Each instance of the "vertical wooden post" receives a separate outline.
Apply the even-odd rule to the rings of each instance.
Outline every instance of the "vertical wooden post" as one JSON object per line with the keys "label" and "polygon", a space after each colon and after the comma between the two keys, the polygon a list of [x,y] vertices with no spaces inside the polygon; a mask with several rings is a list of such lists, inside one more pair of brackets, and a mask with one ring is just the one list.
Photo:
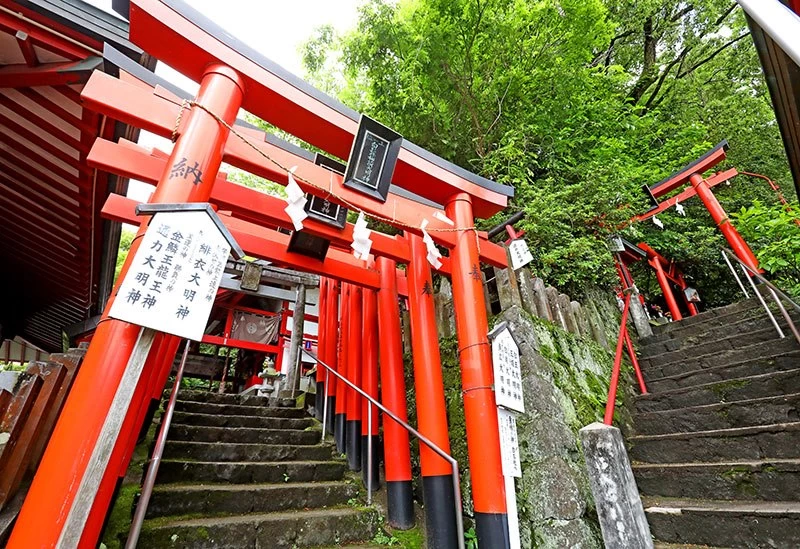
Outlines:
{"label": "vertical wooden post", "polygon": [[290,342],[289,356],[286,373],[286,396],[290,396],[294,398],[299,390],[300,380],[302,373],[302,355],[301,350],[304,343],[304,329],[305,315],[306,289],[304,284],[297,284],[296,296],[292,318],[292,332]]}
{"label": "vertical wooden post", "polygon": [[[361,388],[363,347],[362,330],[363,321],[362,298],[363,291],[361,287],[351,285],[349,299],[349,321],[347,354],[344,358],[347,364],[347,379],[357,386]],[[348,464],[351,471],[361,471],[361,445],[362,397],[353,390],[348,388],[347,393],[346,426],[346,449]]]}
{"label": "vertical wooden post", "polygon": [[[378,369],[378,334],[377,293],[373,290],[363,289],[363,324],[362,387],[365,392],[377,400],[379,396]],[[379,410],[365,398],[362,397],[361,461],[362,475],[365,487],[370,485],[373,491],[377,490],[380,486],[379,455],[378,451],[379,427]],[[371,443],[372,450],[372,479],[368,484],[368,448]],[[367,421],[369,417],[368,407],[372,408],[372,421],[371,430]]]}

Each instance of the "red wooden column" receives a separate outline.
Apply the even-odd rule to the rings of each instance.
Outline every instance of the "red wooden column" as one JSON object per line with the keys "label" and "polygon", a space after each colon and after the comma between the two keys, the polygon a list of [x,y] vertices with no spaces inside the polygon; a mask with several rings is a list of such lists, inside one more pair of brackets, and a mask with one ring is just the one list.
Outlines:
{"label": "red wooden column", "polygon": [[[325,318],[323,320],[326,326],[326,330],[327,338],[324,344],[326,348],[326,354],[329,360],[328,364],[333,370],[338,372],[339,364],[339,356],[338,352],[339,346],[339,294],[338,283],[331,279],[328,286],[329,289],[326,304]],[[328,394],[327,421],[327,431],[334,434],[334,417],[336,409],[336,395],[338,383],[337,378],[329,372],[326,383]]]}
{"label": "red wooden column", "polygon": [[[362,301],[363,291],[361,287],[353,285],[350,289],[349,298],[349,320],[347,354],[345,361],[347,365],[347,371],[346,378],[357,387],[362,387],[362,373],[363,341],[362,333],[363,317]],[[361,471],[361,446],[362,398],[355,390],[347,388],[346,434],[346,451],[349,469],[353,471]]]}
{"label": "red wooden column", "polygon": [[[491,351],[488,339],[488,323],[483,301],[483,292],[476,232],[472,230],[457,231],[456,243],[450,254],[451,262],[453,295],[459,347],[469,460],[478,542],[481,549],[506,549],[510,547],[504,478],[502,471],[496,402],[494,393]],[[469,194],[461,193],[454,196],[446,205],[446,214],[459,227],[463,228],[475,226]]]}
{"label": "red wooden column", "polygon": [[[380,379],[381,387],[381,401],[384,406],[404,421],[408,421],[407,412],[400,316],[397,286],[396,265],[394,261],[382,257],[376,260],[381,279],[381,288],[378,295]],[[409,436],[405,428],[388,417],[384,417],[383,433],[384,443],[385,476],[387,488],[388,522],[393,528],[408,529],[414,526],[413,494]]]}
{"label": "red wooden column", "polygon": [[690,176],[689,181],[694,188],[697,194],[709,212],[713,220],[725,237],[732,250],[742,262],[756,272],[760,272],[758,261],[749,246],[730,222],[729,218],[710,188],[707,182],[699,174],[695,173]]}
{"label": "red wooden column", "polygon": [[660,286],[673,320],[674,321],[679,321],[683,319],[677,302],[675,299],[670,283],[657,256],[656,258],[649,259],[648,262],[655,271],[658,282]]}
{"label": "red wooden column", "polygon": [[[365,392],[377,400],[379,396],[378,375],[378,333],[377,292],[373,290],[363,289],[363,327],[362,386]],[[372,472],[371,487],[374,492],[380,487],[379,454],[379,410],[365,398],[362,397],[361,459],[362,477],[366,488],[368,484],[368,445],[371,444],[372,450]],[[368,422],[368,411],[371,407],[372,419],[371,430]]]}
{"label": "red wooden column", "polygon": [[[338,358],[339,373],[344,377],[349,379],[348,354],[349,350],[350,306],[350,294],[352,286],[346,283],[342,283],[341,300],[341,313]],[[348,389],[345,384],[339,381],[336,386],[334,433],[337,450],[340,454],[346,453],[347,441],[347,407]]]}
{"label": "red wooden column", "polygon": [[[325,322],[329,287],[329,280],[324,277],[320,277],[318,308],[318,332],[317,347],[318,357],[323,363],[329,364],[330,360],[326,343],[330,336],[327,323]],[[316,372],[316,387],[315,410],[315,416],[317,420],[322,421],[323,417],[323,408],[325,396],[325,385],[326,369],[318,365]]]}
{"label": "red wooden column", "polygon": [[[408,286],[418,430],[444,451],[450,454],[450,445],[438,337],[433,300],[433,290],[430,267],[426,259],[427,247],[420,236],[408,234],[407,238],[410,246],[411,260],[408,266]],[[456,522],[451,465],[425,445],[420,443],[420,459],[423,482],[423,498],[425,502],[426,527],[428,547],[449,549],[458,547],[458,536]]]}
{"label": "red wooden column", "polygon": [[[127,440],[129,432],[122,432],[118,414],[126,415],[136,385],[123,385],[131,355],[143,329],[138,326],[115,320],[104,320],[99,324],[34,479],[8,544],[10,548],[27,549],[31,547],[75,547],[80,539],[97,539],[97,533],[84,531],[98,487],[106,471],[111,452],[117,440]],[[152,199],[154,203],[203,202],[209,199],[229,131],[201,107],[193,107],[184,113],[185,123]],[[229,123],[233,123],[242,100],[242,84],[238,75],[227,67],[215,65],[208,68],[203,76],[197,102]],[[180,163],[196,166],[202,175],[198,182],[193,178],[171,177],[175,166]],[[123,410],[113,409],[112,404],[122,385],[130,396],[122,397]],[[123,269],[122,281],[138,248],[139,241],[135,239]],[[105,318],[113,301],[113,295],[104,314]]]}

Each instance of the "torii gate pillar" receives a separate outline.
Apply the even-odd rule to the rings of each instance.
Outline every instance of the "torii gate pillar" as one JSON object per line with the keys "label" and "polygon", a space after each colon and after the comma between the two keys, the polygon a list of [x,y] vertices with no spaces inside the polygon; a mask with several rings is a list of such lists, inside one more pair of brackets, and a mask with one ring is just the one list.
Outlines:
{"label": "torii gate pillar", "polygon": [[[475,230],[465,229],[457,233],[455,245],[450,252],[454,303],[458,340],[469,459],[478,542],[481,549],[508,549],[510,545],[504,478],[502,471],[498,420],[493,385],[492,359],[488,335],[488,322],[483,303],[483,290],[479,256],[477,234]],[[459,193],[451,198],[446,206],[446,215],[459,227],[474,227],[474,222],[471,198],[465,193]]]}
{"label": "torii gate pillar", "polygon": [[723,234],[737,257],[755,272],[761,271],[758,264],[758,261],[748,245],[731,223],[725,211],[711,190],[707,182],[703,179],[701,175],[694,173],[689,177],[689,181],[694,188],[697,194],[709,212],[715,223]]}
{"label": "torii gate pillar", "polygon": [[[51,437],[8,544],[9,549],[27,549],[31,547],[76,547],[81,539],[97,538],[98,533],[84,532],[96,490],[106,471],[111,452],[118,441],[128,441],[128,433],[120,432],[120,424],[110,420],[113,414],[126,414],[136,383],[124,389],[131,394],[119,401],[124,410],[112,410],[117,393],[123,390],[122,384],[129,361],[142,327],[109,318],[108,313],[114,300],[112,294]],[[207,202],[221,163],[229,131],[207,112],[194,105],[185,115],[185,123],[152,198],[152,203]],[[204,73],[196,102],[213,112],[229,124],[233,123],[243,100],[243,85],[238,73],[223,65],[211,65]],[[132,244],[117,287],[125,275],[141,240],[137,238]],[[176,177],[175,173],[188,164],[200,176]]]}

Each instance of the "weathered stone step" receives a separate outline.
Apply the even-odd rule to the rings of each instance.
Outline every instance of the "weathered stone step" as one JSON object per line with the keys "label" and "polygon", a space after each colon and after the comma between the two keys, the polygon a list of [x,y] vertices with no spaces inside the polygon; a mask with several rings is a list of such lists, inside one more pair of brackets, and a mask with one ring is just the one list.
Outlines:
{"label": "weathered stone step", "polygon": [[636,395],[634,407],[637,413],[651,412],[684,408],[704,405],[755,399],[800,392],[800,368],[776,373],[771,373],[730,380],[658,393],[650,393],[646,395]]}
{"label": "weathered stone step", "polygon": [[758,314],[759,309],[763,310],[759,301],[754,297],[729,305],[705,311],[695,316],[689,316],[678,322],[673,322],[656,326],[653,327],[654,336],[693,326],[700,323],[712,322],[716,319],[720,319],[724,317],[729,317],[725,320],[729,322],[738,315],[743,316]]}
{"label": "weathered stone step", "polygon": [[330,507],[345,504],[349,499],[358,496],[358,489],[355,485],[344,482],[281,483],[275,484],[253,484],[237,485],[223,484],[171,485],[156,486],[147,510],[147,517],[180,516],[200,514],[204,516],[261,513],[299,509]]}
{"label": "weathered stone step", "polygon": [[164,459],[224,462],[228,461],[324,461],[332,458],[332,448],[329,444],[302,445],[298,446],[244,443],[216,443],[169,440],[165,446]]}
{"label": "weathered stone step", "polygon": [[[706,543],[733,548],[758,548],[771,547],[788,549],[800,547],[800,504],[793,501],[743,501],[739,502],[694,500],[663,498],[642,498],[652,535],[658,539],[678,544],[688,542],[701,544]],[[663,545],[656,542],[656,548],[675,549],[682,547],[695,547],[684,545]]]}
{"label": "weathered stone step", "polygon": [[[198,413],[218,415],[239,415],[269,417],[288,418],[303,418],[309,416],[304,410],[297,408],[279,408],[260,405],[221,404],[178,399],[176,402],[176,411],[181,411],[191,413]],[[184,394],[180,392],[179,397]]]}
{"label": "weathered stone step", "polygon": [[[640,355],[644,358],[667,352],[679,350],[730,337],[739,334],[744,335],[756,332],[764,332],[766,338],[770,339],[770,334],[764,330],[771,328],[773,334],[778,335],[765,311],[761,310],[760,314],[742,319],[732,323],[720,321],[687,327],[667,333],[650,337],[643,341],[640,348]],[[783,317],[779,315],[775,317],[786,333],[790,333],[788,326]],[[800,315],[796,312],[791,314],[796,325],[800,323]]]}
{"label": "weathered stone step", "polygon": [[203,442],[220,442],[274,444],[309,445],[319,443],[320,436],[319,432],[287,429],[270,429],[246,427],[215,427],[174,424],[170,428],[168,439]]}
{"label": "weathered stone step", "polygon": [[688,372],[728,366],[748,361],[769,360],[790,353],[800,351],[800,346],[795,339],[784,338],[786,339],[775,339],[759,343],[738,349],[734,349],[704,355],[690,359],[666,363],[650,363],[642,369],[646,377],[651,378],[669,377]]}
{"label": "weathered stone step", "polygon": [[275,462],[209,462],[165,460],[160,463],[156,484],[179,483],[231,483],[235,484],[326,481],[342,480],[347,464],[336,461],[297,461]]}
{"label": "weathered stone step", "polygon": [[170,521],[161,519],[145,522],[140,540],[140,546],[151,548],[171,548],[216,549],[222,547],[257,547],[280,549],[284,548],[332,545],[372,539],[377,528],[378,518],[375,510],[347,508],[243,515],[239,516]]}
{"label": "weathered stone step", "polygon": [[701,499],[713,494],[715,499],[728,500],[744,500],[789,501],[796,498],[800,490],[800,460],[742,461],[712,463],[632,464],[637,485],[642,495],[652,496]]}
{"label": "weathered stone step", "polygon": [[[715,355],[733,351],[739,352],[759,344],[772,344],[779,341],[779,337],[773,326],[753,332],[730,335],[687,347],[679,350],[664,352],[658,354],[642,357],[641,363],[646,368],[659,365],[666,365],[677,362],[687,362],[693,360],[698,360],[709,355]],[[800,349],[800,344],[793,340],[795,347]],[[748,358],[755,358],[761,355],[756,355]]]}
{"label": "weathered stone step", "polygon": [[683,372],[667,377],[655,377],[654,374],[664,368],[651,367],[646,373],[647,389],[653,392],[658,392],[722,381],[730,379],[741,378],[797,368],[800,363],[800,351],[794,351],[789,353],[743,361],[723,366]]}
{"label": "weathered stone step", "polygon": [[637,435],[654,435],[683,432],[691,432],[718,429],[726,429],[800,421],[800,392],[794,394],[731,402],[639,414],[635,415],[635,429]]}
{"label": "weathered stone step", "polygon": [[246,427],[276,429],[305,429],[316,424],[311,417],[301,418],[266,417],[255,415],[218,415],[217,414],[180,412],[175,411],[173,421],[178,424],[202,426],[223,427]]}
{"label": "weathered stone step", "polygon": [[[269,403],[270,398],[251,395],[225,394],[220,394],[215,392],[203,391],[183,390],[178,393],[181,400],[207,403],[258,406],[267,407]],[[279,399],[275,402],[278,407],[294,407],[295,403],[294,399]]]}
{"label": "weathered stone step", "polygon": [[628,443],[632,445],[630,455],[632,460],[651,463],[697,462],[712,462],[738,460],[788,459],[797,457],[800,446],[800,423],[784,423],[731,429],[639,436],[629,437]]}

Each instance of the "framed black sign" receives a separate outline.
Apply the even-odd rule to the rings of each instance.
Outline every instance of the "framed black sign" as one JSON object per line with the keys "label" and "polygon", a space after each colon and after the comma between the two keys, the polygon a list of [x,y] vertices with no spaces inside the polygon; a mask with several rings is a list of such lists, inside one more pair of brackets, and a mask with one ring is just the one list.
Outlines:
{"label": "framed black sign", "polygon": [[308,256],[322,261],[325,259],[330,243],[327,239],[301,231],[293,231],[288,247],[288,251]]}
{"label": "framed black sign", "polygon": [[402,136],[389,128],[362,114],[359,126],[350,154],[344,176],[344,185],[383,202],[387,199],[393,173],[402,143]]}
{"label": "framed black sign", "polygon": [[[311,218],[339,228],[344,228],[346,223],[347,209],[337,204],[331,202],[323,198],[307,193],[307,202],[304,209]],[[316,153],[314,161],[317,165],[324,167],[338,174],[343,175],[346,168],[344,164],[319,153]]]}

